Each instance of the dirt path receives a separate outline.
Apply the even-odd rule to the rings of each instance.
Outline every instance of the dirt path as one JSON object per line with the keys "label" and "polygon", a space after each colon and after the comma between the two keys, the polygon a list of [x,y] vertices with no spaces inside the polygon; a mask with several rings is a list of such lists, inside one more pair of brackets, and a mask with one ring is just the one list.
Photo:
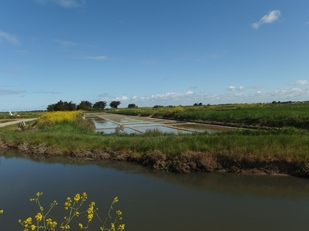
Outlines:
{"label": "dirt path", "polygon": [[17,124],[23,121],[24,122],[32,121],[38,119],[36,118],[30,118],[26,119],[18,119],[11,121],[3,123],[0,123],[0,127],[3,127],[15,124]]}

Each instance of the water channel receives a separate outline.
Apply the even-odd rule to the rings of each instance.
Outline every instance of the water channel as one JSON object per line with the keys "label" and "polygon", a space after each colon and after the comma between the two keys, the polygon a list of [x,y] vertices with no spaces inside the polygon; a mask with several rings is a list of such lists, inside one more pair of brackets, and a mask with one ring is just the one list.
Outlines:
{"label": "water channel", "polygon": [[[228,231],[290,231],[295,230],[300,231],[309,229],[309,180],[287,176],[261,176],[211,173],[183,175],[151,170],[132,163],[116,162],[78,162],[73,159],[47,158],[34,159],[14,153],[7,153],[0,157],[0,208],[5,211],[0,217],[0,230],[7,231],[23,230],[17,221],[19,218],[24,219],[30,216],[34,216],[38,211],[35,203],[28,201],[38,191],[43,191],[42,202],[46,209],[51,202],[56,199],[59,203],[58,207],[51,216],[60,221],[64,215],[63,204],[67,196],[73,196],[76,192],[88,192],[89,202],[94,199],[103,214],[115,196],[119,196],[119,203],[114,207],[123,211],[123,221],[126,225],[126,231],[156,231],[160,230],[185,231],[191,230]],[[73,226],[70,230],[80,230]]]}

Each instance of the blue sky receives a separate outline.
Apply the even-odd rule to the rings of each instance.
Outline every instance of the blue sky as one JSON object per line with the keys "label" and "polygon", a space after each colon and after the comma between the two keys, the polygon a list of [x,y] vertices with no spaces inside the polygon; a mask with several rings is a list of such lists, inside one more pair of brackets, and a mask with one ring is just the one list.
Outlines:
{"label": "blue sky", "polygon": [[45,110],[47,106],[60,100],[73,102],[79,104],[83,99],[94,103],[102,100],[109,103],[114,100],[122,101],[120,107],[127,107],[131,102],[138,106],[171,105],[192,105],[196,103],[211,104],[234,103],[253,103],[279,101],[296,101],[309,100],[309,0],[303,0],[130,0],[10,0],[0,2],[0,111]]}

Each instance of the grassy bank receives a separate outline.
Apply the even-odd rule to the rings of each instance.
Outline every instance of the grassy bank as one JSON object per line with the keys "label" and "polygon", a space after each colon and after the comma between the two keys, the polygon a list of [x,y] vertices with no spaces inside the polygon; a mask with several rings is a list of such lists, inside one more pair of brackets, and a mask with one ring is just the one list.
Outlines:
{"label": "grassy bank", "polygon": [[131,115],[149,116],[163,118],[167,118],[190,121],[197,121],[213,123],[221,122],[226,123],[235,124],[239,126],[270,127],[284,127],[284,126],[309,129],[309,102],[298,102],[292,103],[279,103],[257,104],[232,104],[216,105],[194,106],[161,107],[155,108],[131,108],[115,109],[107,111],[107,112]]}
{"label": "grassy bank", "polygon": [[286,173],[303,176],[309,176],[309,132],[305,130],[284,127],[279,129],[269,130],[241,130],[222,132],[213,134],[205,133],[175,135],[171,134],[149,133],[145,135],[132,134],[110,135],[95,133],[92,122],[84,119],[81,112],[63,112],[42,114],[36,123],[30,123],[24,131],[18,130],[16,125],[0,129],[0,138],[7,147],[18,149],[29,154],[46,156],[59,155],[81,158],[102,159],[110,159],[130,161],[134,161],[153,168],[164,169],[169,171],[184,172],[219,171],[246,172]]}

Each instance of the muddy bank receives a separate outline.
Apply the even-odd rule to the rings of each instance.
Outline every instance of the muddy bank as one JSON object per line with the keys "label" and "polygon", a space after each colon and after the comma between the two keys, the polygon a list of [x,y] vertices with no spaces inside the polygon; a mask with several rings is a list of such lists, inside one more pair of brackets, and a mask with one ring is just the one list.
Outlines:
{"label": "muddy bank", "polygon": [[35,145],[24,143],[17,145],[0,141],[0,154],[3,154],[6,150],[13,149],[26,154],[36,156],[43,156],[47,158],[51,156],[65,156],[83,161],[108,160],[135,162],[149,168],[180,173],[213,172],[225,172],[249,174],[263,174],[274,175],[283,174],[309,178],[309,164],[307,163],[281,159],[259,159],[252,157],[234,158],[218,154],[219,155],[213,155],[208,153],[188,151],[173,156],[167,155],[159,151],[155,151],[151,153],[143,154],[139,155],[121,152],[110,149],[99,150],[95,149],[91,150],[82,150],[58,151],[43,144]]}

